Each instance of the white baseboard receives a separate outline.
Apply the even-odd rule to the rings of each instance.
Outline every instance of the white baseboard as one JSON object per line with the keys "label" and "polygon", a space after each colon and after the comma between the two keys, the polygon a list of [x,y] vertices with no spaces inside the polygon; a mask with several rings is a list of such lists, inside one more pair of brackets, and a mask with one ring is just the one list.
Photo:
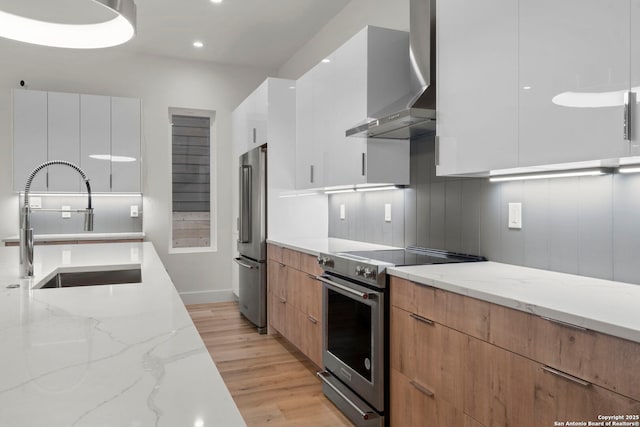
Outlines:
{"label": "white baseboard", "polygon": [[226,290],[195,291],[179,292],[180,297],[185,305],[194,304],[202,304],[220,302],[236,301],[237,297],[233,293],[232,289],[224,289]]}

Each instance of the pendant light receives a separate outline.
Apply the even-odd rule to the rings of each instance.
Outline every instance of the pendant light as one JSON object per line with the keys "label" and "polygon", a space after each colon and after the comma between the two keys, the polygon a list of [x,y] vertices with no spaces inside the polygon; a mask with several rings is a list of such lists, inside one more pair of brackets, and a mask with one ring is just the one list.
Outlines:
{"label": "pendant light", "polygon": [[136,6],[133,0],[83,0],[92,3],[96,3],[96,7],[104,7],[116,15],[111,19],[97,23],[75,24],[66,24],[35,19],[10,13],[0,10],[0,37],[6,38],[27,43],[53,47],[80,49],[92,49],[110,47],[125,43],[135,35],[136,29]]}

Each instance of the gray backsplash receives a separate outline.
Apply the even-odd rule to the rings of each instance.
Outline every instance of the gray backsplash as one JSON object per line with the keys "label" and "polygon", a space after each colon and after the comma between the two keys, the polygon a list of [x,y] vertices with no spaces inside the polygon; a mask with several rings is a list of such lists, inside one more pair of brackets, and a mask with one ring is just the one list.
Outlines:
{"label": "gray backsplash", "polygon": [[[377,192],[338,194],[329,196],[329,236],[396,246],[414,245],[482,255],[493,261],[640,284],[640,174],[619,175],[492,183],[485,178],[444,178],[435,176],[433,140],[426,139],[411,142],[411,185],[407,189]],[[508,202],[522,202],[522,230],[507,228]],[[384,222],[384,203],[392,204],[392,222]],[[339,220],[340,203],[345,205],[346,219]]]}
{"label": "gray backsplash", "polygon": [[[142,232],[142,197],[138,195],[92,195],[92,205],[94,209],[94,233]],[[60,212],[39,212],[35,209],[31,217],[34,234],[72,234],[83,233],[84,215],[80,213],[72,213],[70,218],[63,219]],[[84,209],[87,205],[86,194],[78,195],[41,195],[42,208],[59,209],[63,206],[69,206],[73,209]],[[139,216],[134,218],[130,217],[130,205],[139,205]]]}

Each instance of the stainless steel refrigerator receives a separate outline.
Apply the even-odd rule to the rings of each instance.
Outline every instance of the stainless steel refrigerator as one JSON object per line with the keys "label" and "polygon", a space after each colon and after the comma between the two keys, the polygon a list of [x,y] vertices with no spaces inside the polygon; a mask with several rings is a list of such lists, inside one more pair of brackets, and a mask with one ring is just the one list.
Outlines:
{"label": "stainless steel refrigerator", "polygon": [[267,328],[266,315],[267,306],[266,271],[267,267],[266,258],[266,169],[267,165],[266,156],[266,144],[243,154],[239,159],[239,196],[238,239],[237,246],[240,257],[234,259],[239,266],[239,303],[240,313],[257,327],[259,333],[266,333]]}

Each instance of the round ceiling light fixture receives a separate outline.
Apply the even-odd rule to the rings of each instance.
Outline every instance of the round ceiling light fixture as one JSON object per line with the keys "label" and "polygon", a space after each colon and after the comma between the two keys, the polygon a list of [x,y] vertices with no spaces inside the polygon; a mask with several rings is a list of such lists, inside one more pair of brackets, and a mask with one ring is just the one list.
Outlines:
{"label": "round ceiling light fixture", "polygon": [[82,49],[91,49],[111,47],[125,43],[135,35],[136,29],[136,6],[133,0],[85,0],[89,2],[96,3],[108,9],[112,18],[105,21],[94,23],[68,24],[35,19],[2,11],[0,11],[0,37],[28,43],[52,47]]}

